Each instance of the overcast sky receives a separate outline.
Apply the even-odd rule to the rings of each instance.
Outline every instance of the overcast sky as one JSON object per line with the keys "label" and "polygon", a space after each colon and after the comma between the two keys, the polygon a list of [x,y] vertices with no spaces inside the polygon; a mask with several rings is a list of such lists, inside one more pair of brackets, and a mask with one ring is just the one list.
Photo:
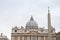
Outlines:
{"label": "overcast sky", "polygon": [[11,31],[12,27],[16,26],[17,25],[19,27],[23,26],[24,28],[26,25],[26,24],[29,20],[32,14],[32,16],[33,16],[35,21],[36,21],[40,28],[41,27],[47,28],[47,18],[48,10],[48,6],[50,6],[51,19],[52,27],[53,27],[57,30],[55,31],[58,32],[60,31],[60,0],[0,0],[0,33],[4,33],[2,34],[7,35],[10,40]]}

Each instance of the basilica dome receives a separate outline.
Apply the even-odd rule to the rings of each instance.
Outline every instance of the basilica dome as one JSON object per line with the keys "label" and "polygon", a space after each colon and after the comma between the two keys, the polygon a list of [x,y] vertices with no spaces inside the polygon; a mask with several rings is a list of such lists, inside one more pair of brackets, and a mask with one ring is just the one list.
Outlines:
{"label": "basilica dome", "polygon": [[26,29],[38,29],[38,25],[34,20],[32,16],[31,15],[30,21],[28,21],[26,25]]}

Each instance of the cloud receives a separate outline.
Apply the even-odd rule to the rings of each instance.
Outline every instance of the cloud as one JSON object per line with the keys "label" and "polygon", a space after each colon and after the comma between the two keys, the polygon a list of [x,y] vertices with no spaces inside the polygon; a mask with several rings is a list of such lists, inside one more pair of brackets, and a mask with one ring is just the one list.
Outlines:
{"label": "cloud", "polygon": [[[60,25],[59,24],[60,24],[60,0],[0,0],[0,26],[1,28],[0,29],[3,31],[0,31],[0,32],[3,32],[4,33],[6,32],[6,33],[8,35],[8,34],[11,35],[10,32],[7,31],[10,30],[11,31],[12,26],[18,25],[18,26],[21,26],[22,25],[22,26],[25,26],[25,24],[27,23],[31,15],[34,16],[34,18],[35,18],[36,22],[39,24],[39,28],[40,26],[47,26],[47,13],[48,13],[48,6],[50,6],[50,10],[51,10],[51,16],[52,16],[52,26],[54,26],[58,32],[60,29],[58,29]],[[4,28],[4,30],[3,29]],[[7,29],[9,29],[7,30]],[[58,29],[58,30],[57,29]],[[9,37],[10,37],[10,36]]]}

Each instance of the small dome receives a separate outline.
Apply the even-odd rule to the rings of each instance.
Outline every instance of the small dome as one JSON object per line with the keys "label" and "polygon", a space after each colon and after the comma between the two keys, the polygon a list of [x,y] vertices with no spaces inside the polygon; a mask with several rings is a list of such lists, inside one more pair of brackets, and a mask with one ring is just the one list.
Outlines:
{"label": "small dome", "polygon": [[33,17],[31,15],[30,21],[28,21],[26,25],[26,29],[37,29],[38,28],[38,24],[34,21]]}

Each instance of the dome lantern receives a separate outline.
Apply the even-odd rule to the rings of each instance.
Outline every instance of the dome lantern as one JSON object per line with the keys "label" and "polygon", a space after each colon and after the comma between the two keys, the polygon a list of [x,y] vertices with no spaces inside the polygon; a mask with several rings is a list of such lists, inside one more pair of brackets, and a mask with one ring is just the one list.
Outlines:
{"label": "dome lantern", "polygon": [[30,21],[33,21],[34,20],[32,16],[31,15]]}

